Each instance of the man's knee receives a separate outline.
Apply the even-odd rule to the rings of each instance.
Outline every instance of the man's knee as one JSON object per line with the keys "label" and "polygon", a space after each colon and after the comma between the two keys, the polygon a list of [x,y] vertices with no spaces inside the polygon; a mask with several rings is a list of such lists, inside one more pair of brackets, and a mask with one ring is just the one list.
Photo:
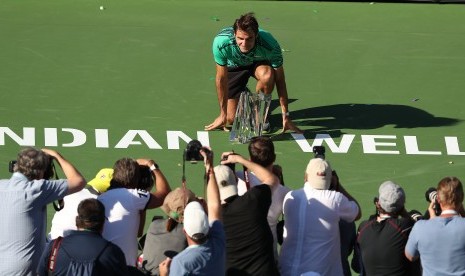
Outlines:
{"label": "man's knee", "polygon": [[274,69],[270,66],[260,66],[256,72],[257,86],[257,91],[261,91],[265,93],[266,94],[271,94],[274,88],[275,82]]}

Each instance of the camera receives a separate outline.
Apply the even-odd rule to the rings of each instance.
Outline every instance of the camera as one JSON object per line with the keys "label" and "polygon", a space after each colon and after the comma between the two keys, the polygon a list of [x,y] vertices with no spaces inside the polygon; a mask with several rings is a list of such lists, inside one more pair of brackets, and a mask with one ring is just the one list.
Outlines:
{"label": "camera", "polygon": [[187,145],[187,146],[184,152],[184,160],[187,161],[194,163],[198,161],[203,161],[204,159],[200,152],[201,149],[205,151],[207,155],[210,155],[211,153],[207,148],[203,147],[199,140],[191,140]]}
{"label": "camera", "polygon": [[12,160],[10,161],[9,162],[9,171],[10,173],[14,173],[15,171],[15,169],[17,161],[16,160]]}
{"label": "camera", "polygon": [[442,211],[439,204],[437,200],[437,191],[435,188],[431,187],[425,193],[425,197],[428,202],[434,202],[434,204],[433,208],[435,212],[435,213],[438,217],[440,215]]}
{"label": "camera", "polygon": [[138,189],[147,190],[145,191],[150,191],[154,184],[155,180],[155,178],[151,171],[149,167],[144,165],[139,165],[140,177],[139,186],[138,184]]}
{"label": "camera", "polygon": [[[224,165],[228,166],[234,173],[235,171],[235,163],[228,163]],[[228,155],[227,155],[223,157],[222,160],[223,161],[227,160],[229,155]],[[230,155],[236,155],[236,153],[231,153]]]}
{"label": "camera", "polygon": [[51,179],[53,178],[58,179],[58,175],[56,173],[55,166],[53,160],[54,160],[53,157],[52,157],[47,154],[48,160],[48,165],[43,178],[47,180]]}
{"label": "camera", "polygon": [[313,148],[314,158],[318,158],[325,159],[325,147],[323,146],[314,146]]}
{"label": "camera", "polygon": [[416,210],[411,210],[408,214],[411,219],[416,222],[416,221],[424,219],[423,215],[420,212]]}

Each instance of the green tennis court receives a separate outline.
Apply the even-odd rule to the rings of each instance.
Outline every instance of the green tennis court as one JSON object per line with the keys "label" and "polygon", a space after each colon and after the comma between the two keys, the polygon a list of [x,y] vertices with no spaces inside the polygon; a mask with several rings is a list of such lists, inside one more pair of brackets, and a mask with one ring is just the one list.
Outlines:
{"label": "green tennis court", "polygon": [[[0,177],[9,178],[8,163],[24,145],[55,148],[76,165],[89,181],[102,167],[110,167],[120,157],[150,157],[157,161],[173,187],[181,185],[183,151],[189,139],[200,139],[210,145],[217,155],[231,149],[246,156],[247,146],[228,142],[229,133],[219,131],[203,132],[204,126],[215,118],[219,110],[214,86],[215,66],[211,52],[212,39],[221,28],[232,24],[236,17],[249,11],[255,11],[261,27],[271,32],[279,41],[284,53],[284,64],[290,100],[290,116],[304,132],[303,136],[277,135],[281,124],[279,108],[272,110],[273,137],[278,155],[277,161],[284,169],[285,184],[293,188],[302,187],[305,167],[312,155],[311,145],[322,143],[326,148],[326,155],[344,185],[361,204],[364,219],[374,212],[373,199],[381,182],[390,179],[406,188],[407,208],[423,211],[427,206],[424,193],[428,187],[436,185],[443,176],[452,175],[465,179],[465,112],[463,107],[465,83],[465,5],[426,4],[256,1],[105,1],[5,0],[0,3],[0,166]],[[203,195],[203,166],[186,164],[187,185],[198,194]],[[148,219],[161,211],[155,210],[146,215]]]}

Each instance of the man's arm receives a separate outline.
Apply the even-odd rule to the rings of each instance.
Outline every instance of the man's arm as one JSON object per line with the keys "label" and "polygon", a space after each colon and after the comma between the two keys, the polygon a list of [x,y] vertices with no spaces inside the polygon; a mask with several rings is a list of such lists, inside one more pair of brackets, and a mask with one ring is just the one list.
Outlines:
{"label": "man's arm", "polygon": [[217,94],[220,110],[220,115],[209,125],[205,126],[205,130],[211,130],[226,126],[227,116],[228,89],[228,74],[227,66],[221,66],[217,64],[216,67],[216,86]]}
{"label": "man's arm", "polygon": [[358,213],[354,220],[355,221],[359,220],[360,219],[362,215],[360,206],[357,200],[348,193],[340,183],[339,183],[337,191],[341,193],[345,196],[346,196],[349,201],[352,201],[357,205],[358,209]]}
{"label": "man's arm", "polygon": [[296,126],[294,124],[288,115],[288,96],[284,70],[283,66],[278,67],[274,68],[275,74],[275,79],[277,92],[281,108],[283,121],[283,132],[290,130],[299,133],[303,132]]}
{"label": "man's arm", "polygon": [[226,152],[222,154],[222,159],[221,164],[235,163],[239,163],[246,167],[255,174],[255,176],[259,179],[261,183],[269,185],[272,189],[279,184],[279,180],[277,176],[271,171],[265,168],[260,165],[248,160],[237,154],[233,154],[232,152]]}
{"label": "man's arm", "polygon": [[348,193],[342,185],[339,180],[339,178],[337,174],[336,174],[334,170],[333,173],[331,181],[331,187],[336,191],[341,193],[345,196],[346,196],[349,201],[352,201],[357,205],[358,209],[358,213],[354,221],[356,221],[360,219],[362,215],[360,206],[357,200]]}
{"label": "man's arm", "polygon": [[68,185],[68,189],[67,193],[68,195],[82,190],[85,186],[87,182],[78,170],[68,161],[62,156],[57,151],[48,149],[42,149],[42,151],[49,155],[57,161],[62,169],[67,179]]}
{"label": "man's arm", "polygon": [[218,187],[216,180],[215,175],[213,168],[213,152],[210,152],[210,154],[206,154],[204,150],[199,151],[204,157],[205,171],[208,177],[207,192],[206,190],[207,196],[207,200],[208,218],[210,223],[216,220],[221,220],[221,202]]}
{"label": "man's arm", "polygon": [[[164,175],[160,169],[153,169],[152,172],[155,177],[155,191],[151,193],[150,199],[147,205],[147,209],[151,209],[156,208],[162,205],[164,200],[166,196],[171,190],[168,182]],[[146,166],[150,168],[156,164],[155,161],[146,159],[137,159],[138,164]]]}
{"label": "man's arm", "polygon": [[412,256],[408,253],[406,252],[408,251],[405,251],[405,255],[408,260],[412,262],[418,259],[418,256]]}

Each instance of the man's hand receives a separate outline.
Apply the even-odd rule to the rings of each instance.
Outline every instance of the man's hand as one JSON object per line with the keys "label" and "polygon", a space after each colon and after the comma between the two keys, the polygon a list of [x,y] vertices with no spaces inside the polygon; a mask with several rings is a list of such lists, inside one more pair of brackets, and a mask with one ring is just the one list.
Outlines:
{"label": "man's hand", "polygon": [[209,172],[209,171],[213,169],[213,160],[214,154],[210,147],[205,147],[201,149],[200,150],[200,154],[203,156],[204,160],[204,164],[206,171],[207,175]]}
{"label": "man's hand", "polygon": [[159,270],[160,276],[168,276],[169,274],[169,270],[171,262],[171,258],[167,258],[159,264]]}
{"label": "man's hand", "polygon": [[156,162],[150,159],[142,158],[138,158],[140,159],[136,159],[137,163],[142,166],[146,166],[149,167],[155,163],[156,163]]}
{"label": "man's hand", "polygon": [[283,117],[283,126],[282,133],[286,132],[288,130],[301,134],[304,132],[298,128],[289,118],[289,117],[285,116],[287,117]]}
{"label": "man's hand", "polygon": [[54,159],[58,159],[56,158],[60,156],[60,155],[57,151],[50,149],[42,148],[41,150],[48,155]]}
{"label": "man's hand", "polygon": [[226,131],[227,131],[226,124],[226,115],[220,115],[210,124],[205,126],[205,130],[210,131],[210,130],[221,129],[221,128]]}
{"label": "man's hand", "polygon": [[435,200],[432,200],[429,205],[428,210],[428,211],[430,215],[430,219],[433,218],[437,217],[436,214],[434,207],[435,203]]}

